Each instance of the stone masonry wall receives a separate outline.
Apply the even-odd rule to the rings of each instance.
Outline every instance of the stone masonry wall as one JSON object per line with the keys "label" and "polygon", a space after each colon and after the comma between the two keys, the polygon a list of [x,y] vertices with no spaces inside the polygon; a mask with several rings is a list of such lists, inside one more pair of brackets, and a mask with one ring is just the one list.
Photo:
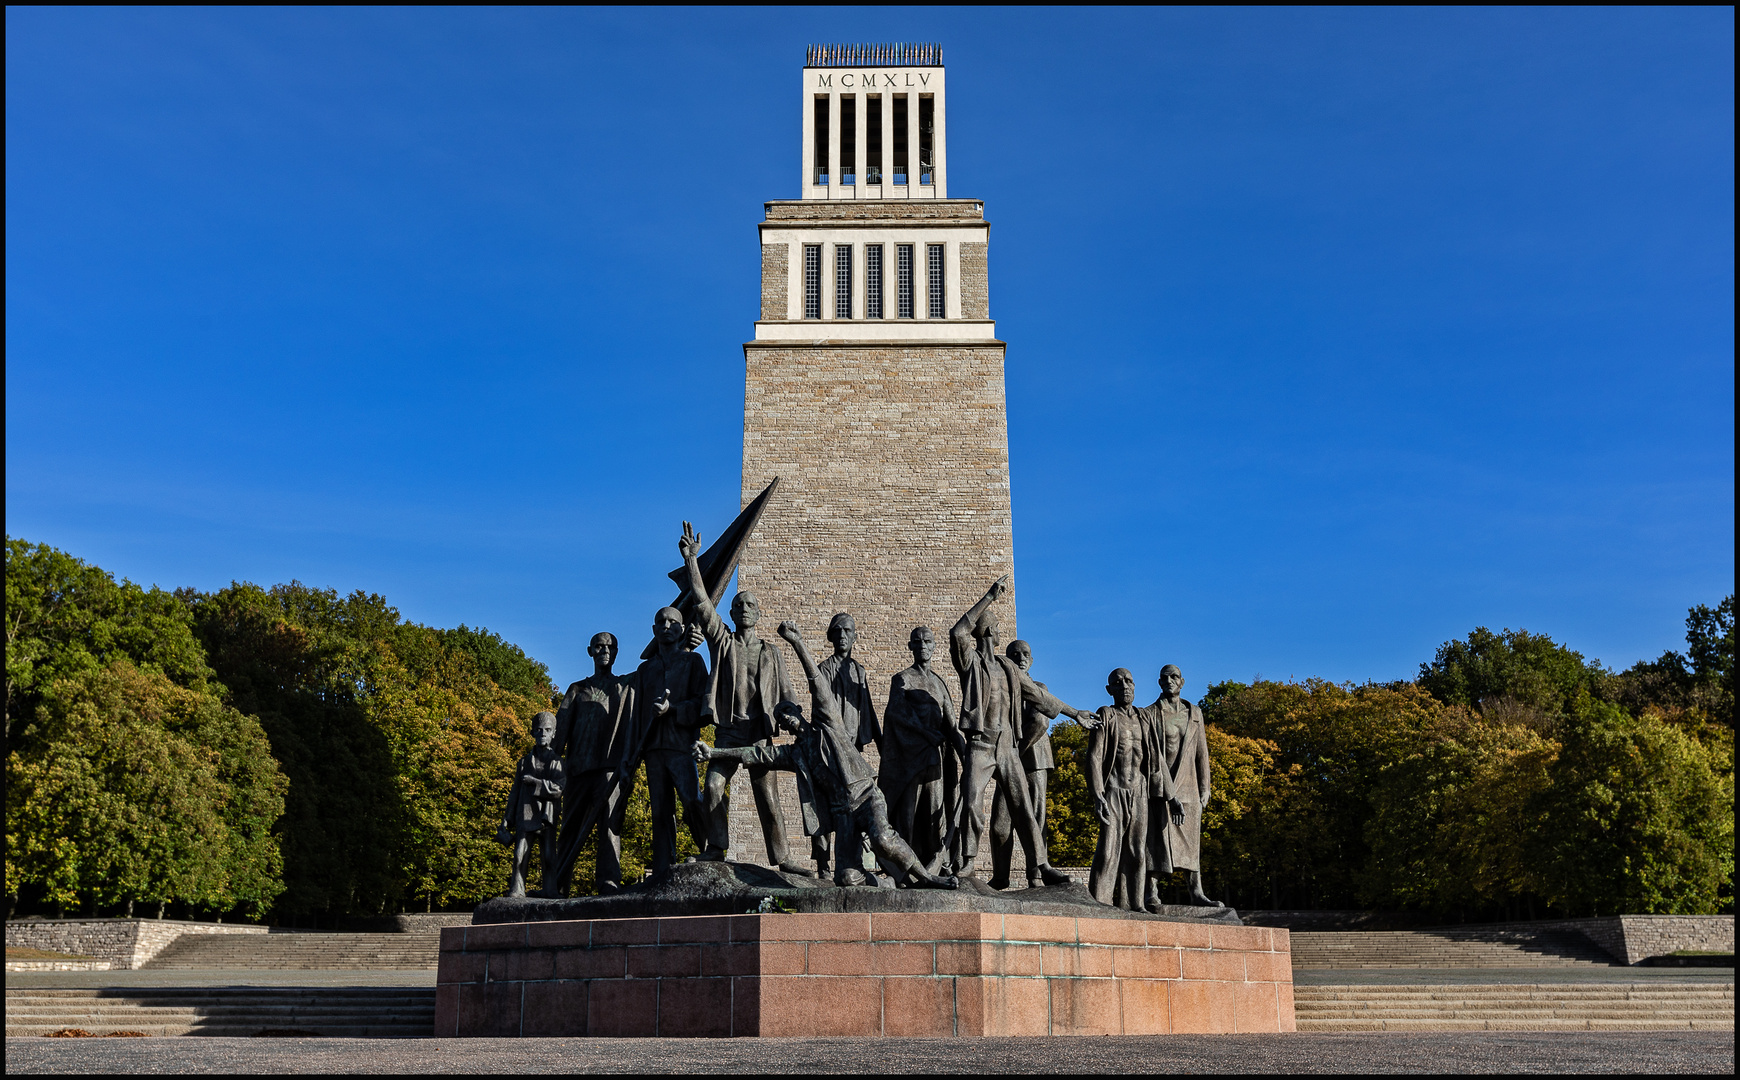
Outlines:
{"label": "stone masonry wall", "polygon": [[[789,346],[757,341],[747,345],[743,493],[745,503],[777,475],[782,483],[743,556],[737,585],[757,593],[769,632],[781,620],[795,618],[818,658],[827,655],[826,627],[834,612],[851,612],[860,632],[854,656],[866,667],[879,715],[885,707],[891,677],[912,663],[906,644],[913,626],[928,624],[939,640],[936,668],[955,688],[947,647],[949,628],[998,576],[1014,572],[1002,343]],[[747,782],[733,784],[731,821],[733,858],[761,861],[765,851]],[[802,836],[792,777],[779,776],[792,855],[807,864],[810,846]],[[1014,590],[997,603],[1004,642],[1017,636]],[[807,710],[809,697],[793,662],[794,686]],[[1022,881],[1026,864],[1017,844],[1013,874]],[[988,835],[980,850],[980,866],[989,868]]]}
{"label": "stone masonry wall", "polygon": [[267,927],[236,924],[199,923],[174,920],[117,919],[71,919],[10,921],[6,923],[6,945],[13,947],[31,948],[92,957],[95,961],[107,961],[112,970],[126,970],[141,967],[179,937],[186,934],[266,934]]}
{"label": "stone masonry wall", "polygon": [[988,243],[961,243],[960,248],[960,282],[962,317],[969,319],[989,319],[988,292]]}
{"label": "stone masonry wall", "polygon": [[1581,935],[1623,964],[1636,965],[1654,957],[1665,956],[1681,950],[1717,952],[1732,952],[1734,945],[1734,915],[1626,915],[1577,919],[1525,921],[1481,925],[1478,929],[1495,932],[1512,930],[1572,932]]}
{"label": "stone masonry wall", "polygon": [[[914,625],[929,625],[944,646],[936,658],[947,671],[946,639],[950,627],[998,576],[1014,572],[1002,344],[781,345],[761,341],[747,345],[743,488],[745,502],[778,475],[782,485],[751,539],[739,570],[739,586],[757,592],[767,621],[794,618],[824,656],[826,623],[838,610],[853,613],[859,630],[857,654],[882,697],[892,676],[912,662],[905,644]],[[1017,637],[1014,592],[997,602],[1003,639]]]}
{"label": "stone masonry wall", "polygon": [[789,247],[785,244],[767,244],[761,247],[762,259],[761,321],[786,320],[788,311]]}

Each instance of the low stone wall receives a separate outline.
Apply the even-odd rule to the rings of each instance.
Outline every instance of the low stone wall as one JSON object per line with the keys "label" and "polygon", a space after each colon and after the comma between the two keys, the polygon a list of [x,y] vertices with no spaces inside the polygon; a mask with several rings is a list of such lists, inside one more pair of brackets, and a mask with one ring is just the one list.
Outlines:
{"label": "low stone wall", "polygon": [[1734,947],[1734,915],[1625,915],[1582,919],[1546,920],[1489,924],[1462,924],[1452,928],[1464,931],[1554,931],[1575,933],[1585,937],[1620,963],[1634,966],[1681,950],[1732,952]]}
{"label": "low stone wall", "polygon": [[[90,957],[85,963],[105,963],[105,967],[55,970],[127,970],[140,968],[183,934],[266,934],[268,929],[261,926],[190,922],[175,920],[118,919],[88,919],[22,920],[7,922],[5,944],[10,947],[31,948]],[[40,968],[16,967],[9,962],[6,970],[45,970]]]}
{"label": "low stone wall", "polygon": [[424,933],[435,932],[448,927],[471,925],[473,917],[470,912],[460,913],[405,913],[396,915],[347,919],[343,925],[344,932],[395,933]]}
{"label": "low stone wall", "polygon": [[1287,930],[1153,920],[952,913],[825,913],[610,919],[488,924],[442,930],[436,1010],[436,1036],[744,1037],[1092,1035],[1293,1031],[1293,991]]}

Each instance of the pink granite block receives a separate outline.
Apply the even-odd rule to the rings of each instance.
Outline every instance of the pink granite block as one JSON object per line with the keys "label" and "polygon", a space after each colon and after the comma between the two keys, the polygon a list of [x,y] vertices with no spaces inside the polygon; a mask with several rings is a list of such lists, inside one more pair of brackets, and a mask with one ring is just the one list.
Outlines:
{"label": "pink granite block", "polygon": [[872,944],[872,973],[885,976],[929,976],[935,973],[935,945],[928,942],[908,942],[892,941]]}
{"label": "pink granite block", "polygon": [[439,1037],[452,1037],[457,1034],[458,1006],[460,987],[452,984],[437,986],[434,1027],[433,1034]]}
{"label": "pink granite block", "polygon": [[1212,947],[1217,950],[1228,950],[1243,951],[1260,950],[1267,951],[1269,947],[1268,933],[1262,928],[1240,926],[1216,925],[1211,928],[1212,940]]}
{"label": "pink granite block", "polygon": [[526,923],[526,944],[534,948],[570,948],[585,947],[591,944],[591,937],[594,920],[562,920],[558,921]]}
{"label": "pink granite block", "polygon": [[1003,920],[1003,940],[1008,941],[1047,943],[1075,943],[1078,939],[1077,919],[1067,917],[1012,915],[1004,915]]}
{"label": "pink granite block", "polygon": [[1083,918],[1076,921],[1080,942],[1107,945],[1147,945],[1146,923],[1135,920],[1096,918]]}
{"label": "pink granite block", "polygon": [[1049,980],[1051,995],[1051,1035],[1105,1035],[1121,1033],[1121,995],[1118,980],[1108,979],[1059,978]]}
{"label": "pink granite block", "polygon": [[988,942],[982,948],[982,961],[986,974],[1037,977],[1043,974],[1041,948],[1039,944],[998,942]]}
{"label": "pink granite block", "polygon": [[659,981],[658,1032],[659,1037],[691,1038],[704,1037],[729,1037],[732,1033],[732,979],[722,978],[663,979]]}
{"label": "pink granite block", "polygon": [[518,1037],[521,1033],[521,1012],[523,984],[519,983],[459,984],[457,1033],[464,1037]]}
{"label": "pink granite block", "polygon": [[626,973],[626,948],[618,946],[594,948],[557,950],[553,953],[554,979],[623,978]]}
{"label": "pink granite block", "polygon": [[[546,980],[553,977],[554,951],[547,949],[516,949],[503,954],[491,954],[491,979],[499,978],[504,981],[521,981]],[[504,960],[499,977],[495,973],[498,959]]]}
{"label": "pink granite block", "polygon": [[760,980],[760,1035],[779,1037],[839,1037],[880,1035],[881,1031],[882,997],[882,979],[874,977],[791,976],[763,976]]}
{"label": "pink granite block", "polygon": [[630,978],[688,978],[699,977],[701,973],[701,947],[696,945],[654,945],[627,947],[627,973]]}
{"label": "pink granite block", "polygon": [[592,923],[591,942],[592,946],[609,945],[656,945],[658,940],[658,920],[653,918],[599,919]]}
{"label": "pink granite block", "polygon": [[870,941],[871,916],[863,914],[831,913],[756,915],[761,920],[759,941]]}
{"label": "pink granite block", "polygon": [[890,977],[883,980],[883,1034],[892,1037],[949,1037],[955,1035],[955,980],[942,977]]}
{"label": "pink granite block", "polygon": [[515,948],[524,947],[526,943],[526,928],[528,924],[522,923],[475,925],[463,928],[466,936],[464,948],[469,951]]}
{"label": "pink granite block", "polygon": [[996,939],[1002,936],[1002,916],[967,913],[879,913],[871,916],[871,938],[876,941],[979,941],[988,938]]}
{"label": "pink granite block", "polygon": [[808,945],[805,973],[813,975],[863,976],[875,974],[872,946],[869,942],[832,942],[815,942]]}
{"label": "pink granite block", "polygon": [[658,920],[658,940],[661,945],[693,943],[698,944],[721,944],[731,941],[731,925],[729,916],[698,916],[694,917],[665,917]]}
{"label": "pink granite block", "polygon": [[599,979],[589,984],[587,1033],[592,1037],[651,1037],[657,1035],[659,979],[638,979],[617,980]]}
{"label": "pink granite block", "polygon": [[563,980],[525,983],[521,1035],[528,1037],[578,1037],[587,1035],[588,1009],[588,983],[584,981]]}
{"label": "pink granite block", "polygon": [[1233,996],[1233,984],[1191,980],[1188,975],[1184,980],[1170,984],[1173,1034],[1198,1033],[1231,1033],[1234,1029],[1235,1000]]}
{"label": "pink granite block", "polygon": [[1171,1033],[1170,1010],[1171,985],[1167,982],[1153,979],[1132,978],[1120,980],[1118,984],[1122,1003],[1122,1035],[1162,1035]]}
{"label": "pink granite block", "polygon": [[480,952],[441,953],[438,961],[437,984],[462,983],[480,983],[484,981],[489,953]]}
{"label": "pink granite block", "polygon": [[964,1036],[1042,1036],[1050,1034],[1050,983],[1057,980],[1021,978],[962,977],[954,980],[956,1007],[956,1034]]}
{"label": "pink granite block", "polygon": [[1249,1032],[1280,1032],[1276,983],[1241,983],[1233,985],[1235,1031],[1242,1033]]}
{"label": "pink granite block", "polygon": [[761,947],[751,943],[733,943],[719,945],[703,946],[700,950],[702,976],[734,976],[759,974],[761,969],[760,959]]}

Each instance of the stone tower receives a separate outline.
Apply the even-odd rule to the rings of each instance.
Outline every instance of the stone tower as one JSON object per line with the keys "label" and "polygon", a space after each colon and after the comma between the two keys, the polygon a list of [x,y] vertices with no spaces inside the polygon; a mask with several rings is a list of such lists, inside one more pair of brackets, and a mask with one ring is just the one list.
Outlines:
{"label": "stone tower", "polygon": [[[745,505],[776,475],[783,482],[741,559],[738,587],[757,592],[766,620],[795,619],[823,656],[827,623],[834,612],[850,612],[860,629],[856,656],[868,670],[880,712],[890,677],[911,662],[905,645],[913,626],[929,625],[939,639],[938,666],[950,676],[945,635],[995,578],[1014,569],[1002,343],[988,307],[988,227],[980,200],[947,197],[945,73],[939,46],[811,46],[800,78],[801,198],[766,202],[761,230],[761,314],[744,349],[746,368],[742,490]],[[998,607],[1005,640],[1016,636],[1013,592]]]}

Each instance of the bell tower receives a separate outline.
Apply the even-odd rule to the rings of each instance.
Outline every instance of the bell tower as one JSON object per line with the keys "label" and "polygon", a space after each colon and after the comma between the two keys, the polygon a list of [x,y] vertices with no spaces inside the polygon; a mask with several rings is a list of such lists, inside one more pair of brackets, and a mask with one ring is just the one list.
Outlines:
{"label": "bell tower", "polygon": [[[738,587],[757,592],[766,619],[795,619],[821,652],[828,620],[836,611],[853,614],[860,634],[854,656],[866,666],[880,712],[890,677],[912,663],[906,644],[914,626],[929,625],[942,645],[935,662],[948,679],[947,631],[996,577],[1014,571],[1004,385],[1005,344],[997,339],[988,301],[988,226],[980,200],[948,197],[945,73],[940,45],[810,45],[801,74],[799,199],[767,201],[760,231],[762,282],[759,318],[744,349],[746,368],[742,488],[745,505],[776,475],[783,482],[742,556]],[[997,606],[1006,641],[1016,635],[1013,592]]]}

